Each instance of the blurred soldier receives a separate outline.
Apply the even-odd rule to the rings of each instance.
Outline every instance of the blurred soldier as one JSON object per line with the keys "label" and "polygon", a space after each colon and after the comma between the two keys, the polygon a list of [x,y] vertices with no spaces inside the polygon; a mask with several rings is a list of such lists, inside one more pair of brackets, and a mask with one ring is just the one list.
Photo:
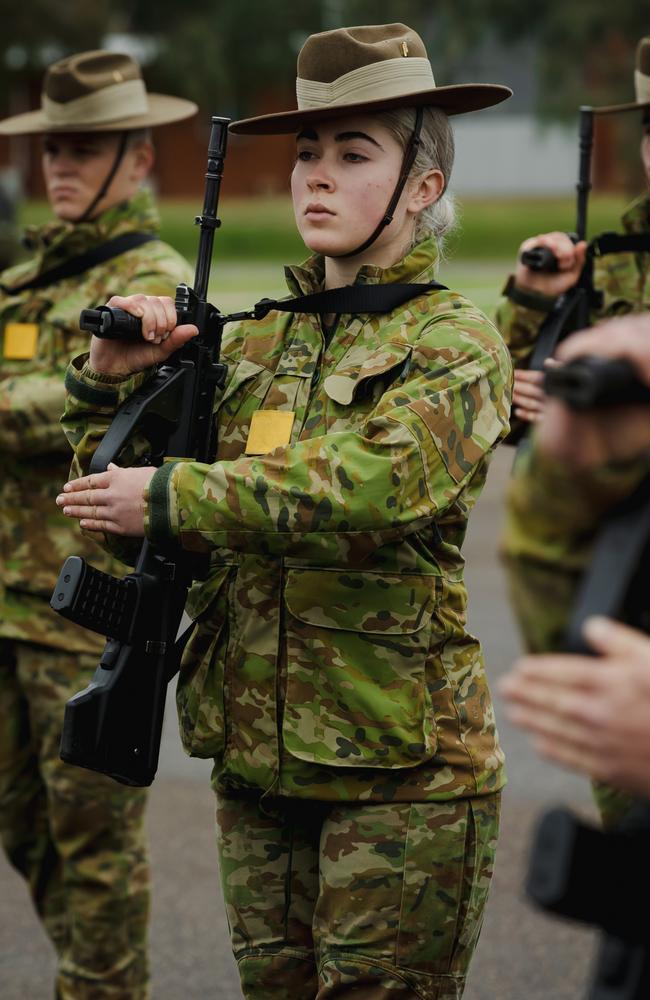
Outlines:
{"label": "blurred soldier", "polygon": [[[576,413],[555,398],[548,400],[530,449],[518,459],[511,484],[504,546],[510,575],[512,599],[529,649],[538,654],[559,648],[580,577],[590,560],[594,539],[606,514],[633,491],[650,471],[650,409],[640,404]],[[558,689],[552,703],[545,704],[540,692],[549,685],[530,677],[538,672],[537,660],[527,661],[517,681],[505,690],[525,707],[518,720],[537,733],[546,730],[550,738],[542,740],[544,750],[570,763],[575,727],[579,727],[582,748],[592,747],[584,760],[593,777],[616,781],[618,788],[639,789],[638,772],[631,774],[620,754],[621,739],[633,739],[632,719],[610,717],[616,703],[607,692],[612,673],[600,672],[597,660],[591,662],[592,684],[584,685],[584,663],[580,667],[577,658],[553,657],[550,669],[539,660],[539,677],[557,677],[559,666],[570,660],[578,666],[568,668],[565,681]],[[558,349],[557,358],[564,362],[589,353],[632,361],[640,378],[650,386],[650,315],[620,319],[568,338]],[[602,785],[595,789],[604,822],[613,823],[629,805],[629,799]],[[604,639],[593,637],[599,651],[609,652],[613,662],[620,663],[622,656],[616,636]],[[620,700],[628,700],[630,680],[638,682],[638,650],[621,682]],[[532,724],[531,703],[540,714],[537,726]],[[639,697],[644,698],[644,689],[639,685]],[[593,749],[601,740],[599,755]],[[583,717],[574,717],[576,706]]]}
{"label": "blurred soldier", "polygon": [[0,275],[0,836],[9,860],[26,879],[37,911],[58,953],[57,997],[67,999],[140,998],[148,996],[146,945],[149,881],[143,822],[145,793],[60,762],[58,750],[65,701],[89,681],[104,640],[57,618],[47,604],[63,558],[76,552],[109,569],[106,558],[62,517],[53,514],[53,500],[68,475],[70,451],[58,424],[64,401],[64,373],[69,360],[86,347],[87,337],[78,329],[79,310],[124,289],[149,294],[172,294],[177,283],[192,278],[185,260],[157,238],[158,220],[149,192],[140,188],[155,160],[147,128],[188,117],[197,109],[188,101],[147,93],[137,64],[128,56],[96,50],[67,58],[50,67],[44,81],[41,109],[0,122],[2,134],[43,134],[43,177],[55,220],[26,234],[32,259]]}
{"label": "blurred soldier", "polygon": [[[650,796],[650,637],[604,618],[588,619],[584,634],[599,655],[597,659],[564,654],[530,656],[520,660],[501,684],[502,693],[511,703],[511,720],[533,733],[537,748],[549,758],[638,795]],[[631,405],[614,410],[576,414],[557,399],[550,399],[537,436],[537,448],[546,461],[561,463],[564,467],[590,469],[609,461],[629,463],[650,450],[650,412]],[[632,361],[640,378],[650,387],[650,315],[614,321],[598,329],[570,338],[558,352],[565,361],[586,354],[621,358]],[[524,472],[517,487],[520,496]]]}
{"label": "blurred soldier", "polygon": [[[514,275],[509,278],[504,289],[505,298],[497,310],[496,323],[509,345],[517,368],[513,395],[514,417],[533,422],[539,416],[543,402],[540,372],[525,370],[541,327],[559,297],[576,284],[584,264],[586,245],[584,241],[574,244],[564,232],[552,232],[529,238],[522,243]],[[603,295],[602,305],[592,313],[592,323],[604,318],[650,308],[650,252],[617,252],[595,259],[594,285]],[[622,112],[635,112],[639,114],[642,132],[641,145],[641,158],[647,181],[650,186],[650,36],[642,39],[638,45],[635,78],[636,100],[628,104],[597,109],[599,113]],[[626,234],[650,232],[650,188],[628,207],[622,218],[622,227]],[[549,247],[558,259],[558,271],[554,273],[531,270],[520,261],[521,252],[537,246]]]}

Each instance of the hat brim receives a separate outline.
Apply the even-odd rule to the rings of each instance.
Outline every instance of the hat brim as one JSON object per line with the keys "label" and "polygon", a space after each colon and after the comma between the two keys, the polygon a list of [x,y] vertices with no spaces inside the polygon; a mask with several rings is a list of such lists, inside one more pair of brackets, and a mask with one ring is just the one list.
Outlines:
{"label": "hat brim", "polygon": [[197,105],[190,101],[172,96],[148,93],[147,98],[149,109],[148,114],[124,117],[107,122],[95,123],[82,121],[60,125],[54,124],[45,117],[41,109],[13,116],[0,122],[0,134],[9,135],[55,133],[77,133],[127,131],[170,124],[187,118],[197,113],[198,109]]}
{"label": "hat brim", "polygon": [[650,109],[650,101],[646,102],[633,102],[624,104],[609,106],[597,107],[593,108],[594,114],[609,114],[639,110]]}
{"label": "hat brim", "polygon": [[371,101],[334,105],[326,107],[270,114],[233,122],[230,126],[230,131],[239,134],[284,134],[294,132],[302,126],[313,122],[343,117],[358,112],[369,112],[390,110],[400,107],[416,107],[429,106],[439,108],[451,116],[484,109],[497,105],[512,95],[511,89],[503,85],[480,84],[461,84],[434,88],[426,91]]}

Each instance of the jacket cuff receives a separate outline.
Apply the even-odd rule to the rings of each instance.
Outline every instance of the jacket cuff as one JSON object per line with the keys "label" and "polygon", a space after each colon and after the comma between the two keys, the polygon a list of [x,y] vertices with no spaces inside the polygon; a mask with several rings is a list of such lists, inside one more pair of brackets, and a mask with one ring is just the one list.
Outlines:
{"label": "jacket cuff", "polygon": [[502,291],[502,294],[515,304],[537,311],[547,313],[551,311],[557,302],[557,297],[547,295],[531,290],[525,290],[516,286],[514,275],[510,274]]}
{"label": "jacket cuff", "polygon": [[144,519],[145,535],[154,544],[164,548],[177,536],[179,527],[171,499],[172,489],[171,479],[175,468],[180,463],[176,459],[164,463],[154,474],[145,493],[145,512]]}

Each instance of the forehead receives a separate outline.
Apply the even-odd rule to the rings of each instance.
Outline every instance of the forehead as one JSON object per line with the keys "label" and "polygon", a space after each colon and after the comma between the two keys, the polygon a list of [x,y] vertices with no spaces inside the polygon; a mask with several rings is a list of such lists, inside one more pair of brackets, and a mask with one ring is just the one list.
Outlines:
{"label": "forehead", "polygon": [[111,132],[97,133],[99,132],[45,132],[42,138],[45,143],[61,146],[68,146],[85,145],[100,149],[107,148],[113,145],[117,140],[117,133]]}
{"label": "forehead", "polygon": [[376,116],[356,114],[328,120],[313,122],[305,126],[297,132],[297,138],[316,138],[322,141],[336,140],[340,136],[350,133],[362,133],[383,144],[389,139],[396,141],[390,131],[384,126],[378,122]]}

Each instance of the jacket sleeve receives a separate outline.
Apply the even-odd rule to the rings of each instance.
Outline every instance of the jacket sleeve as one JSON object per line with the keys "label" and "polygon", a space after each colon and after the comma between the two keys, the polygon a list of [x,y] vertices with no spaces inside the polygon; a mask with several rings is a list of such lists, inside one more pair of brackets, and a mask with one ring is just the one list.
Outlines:
{"label": "jacket sleeve", "polygon": [[[17,374],[0,382],[0,452],[19,455],[23,458],[47,454],[68,454],[69,450],[61,430],[60,420],[65,401],[64,377],[69,362],[88,346],[88,335],[81,332],[76,324],[80,309],[89,304],[76,295],[69,309],[58,307],[62,313],[70,313],[63,328],[60,323],[57,327],[58,338],[53,338],[53,344],[65,340],[66,353],[58,353],[54,360],[44,363],[41,370]],[[151,262],[143,256],[130,269],[130,273],[122,275],[121,294],[143,293],[153,295],[174,295],[176,278],[187,277],[183,261],[175,255],[172,261]],[[108,277],[103,288],[103,302],[111,295]],[[42,326],[49,322],[46,316]]]}
{"label": "jacket sleeve", "polygon": [[501,548],[507,571],[512,603],[527,648],[536,653],[559,648],[568,622],[579,582],[588,565],[596,536],[605,515],[633,491],[649,470],[648,460],[606,466],[598,469],[580,472],[550,460],[541,454],[533,442],[532,447],[518,455],[509,487],[505,527]]}
{"label": "jacket sleeve", "polygon": [[218,547],[280,555],[286,553],[312,559],[362,559],[366,553],[432,521],[459,497],[497,441],[507,432],[511,381],[510,359],[501,338],[480,313],[465,314],[461,321],[448,312],[431,320],[414,346],[408,378],[385,393],[358,432],[344,431],[302,440],[261,457],[245,457],[209,465],[192,462],[169,463],[157,471],[151,482],[146,510],[146,531],[151,540],[160,546],[179,541],[184,548],[202,550]]}
{"label": "jacket sleeve", "polygon": [[527,368],[542,326],[553,307],[554,301],[545,296],[537,296],[530,294],[531,303],[535,302],[535,307],[521,305],[504,296],[500,301],[495,314],[495,323],[507,345],[515,368]]}

